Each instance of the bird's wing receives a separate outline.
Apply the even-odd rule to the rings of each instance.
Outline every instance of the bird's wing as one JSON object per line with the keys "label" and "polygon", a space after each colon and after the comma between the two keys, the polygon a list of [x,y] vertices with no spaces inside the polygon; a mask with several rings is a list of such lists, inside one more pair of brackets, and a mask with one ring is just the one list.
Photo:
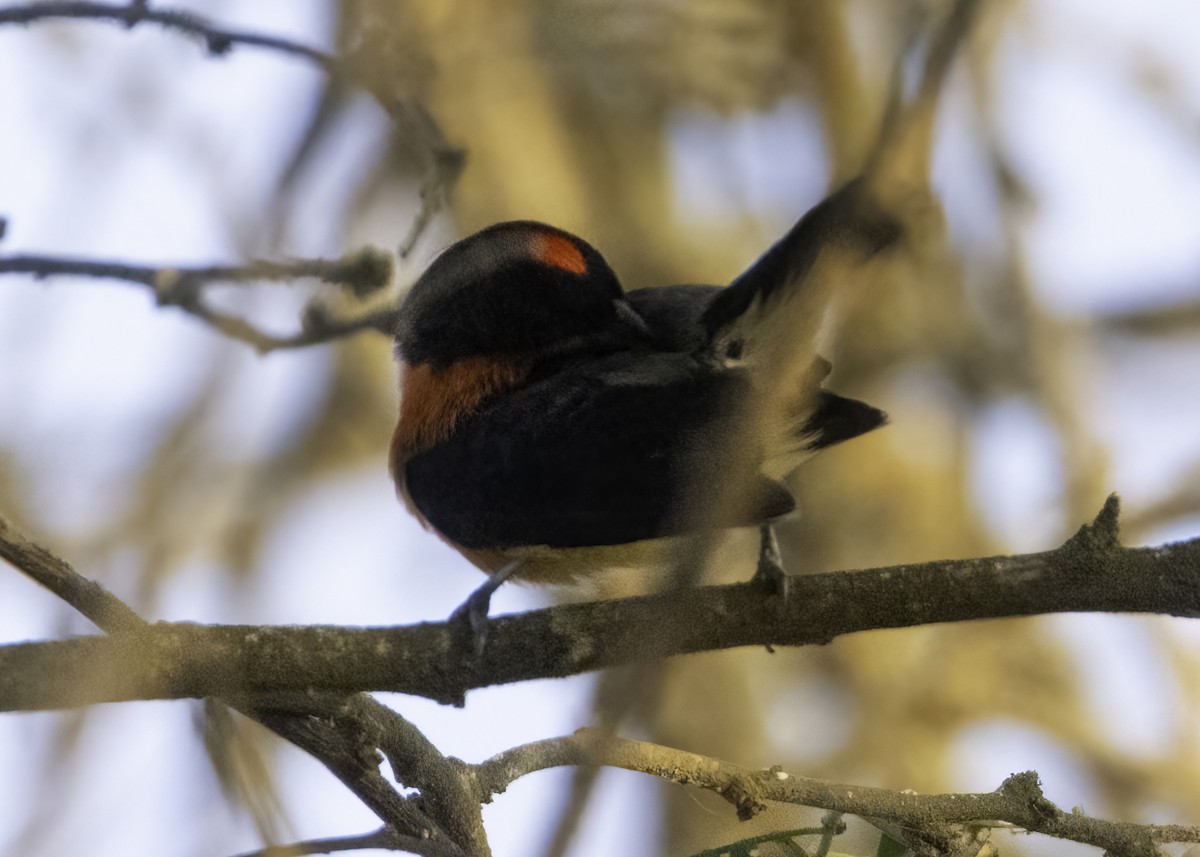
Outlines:
{"label": "bird's wing", "polygon": [[[779,386],[791,409],[781,421],[780,429],[785,435],[784,441],[775,447],[786,457],[785,463],[767,468],[783,473],[816,451],[868,432],[884,424],[888,418],[882,411],[860,401],[843,397],[819,387],[832,368],[827,360],[813,354],[807,370],[797,377],[777,377],[774,383]],[[761,260],[738,279],[741,284],[725,288],[706,285],[693,285],[638,289],[627,293],[627,300],[645,321],[659,348],[692,354],[706,354],[709,345],[703,320],[711,307],[737,288],[766,290],[773,281],[769,271],[772,265]],[[761,368],[775,375],[780,374],[776,365],[768,364]],[[796,391],[795,398],[790,397],[789,384]],[[813,385],[813,390],[803,389],[804,384]]]}
{"label": "bird's wing", "polygon": [[682,352],[698,355],[708,351],[708,335],[702,320],[709,306],[725,289],[719,286],[705,285],[675,285],[666,287],[651,287],[635,289],[626,293],[626,300],[644,321],[659,350]]}
{"label": "bird's wing", "polygon": [[[726,527],[755,524],[789,512],[795,503],[786,488],[757,474],[757,453],[738,442],[737,409],[747,383],[739,372],[715,372],[684,353],[623,353],[562,366],[553,374],[495,401],[462,423],[450,439],[410,459],[405,466],[405,484],[412,501],[435,529],[464,548],[480,549],[538,545],[565,547],[612,545],[679,534],[695,527],[700,514],[709,526]],[[741,479],[748,497],[724,510],[709,507],[724,487]]]}

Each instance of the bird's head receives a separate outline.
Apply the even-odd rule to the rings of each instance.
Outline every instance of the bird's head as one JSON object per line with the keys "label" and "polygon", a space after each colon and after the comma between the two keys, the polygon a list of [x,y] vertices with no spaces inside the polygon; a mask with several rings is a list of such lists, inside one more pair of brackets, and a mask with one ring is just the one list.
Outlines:
{"label": "bird's head", "polygon": [[410,366],[429,364],[438,369],[468,358],[491,357],[537,358],[628,339],[644,326],[628,304],[617,277],[599,252],[584,240],[556,228],[529,220],[500,223],[460,240],[438,256],[413,287],[401,306],[395,331],[399,356]]}
{"label": "bird's head", "polygon": [[581,239],[559,229],[531,221],[500,223],[459,241],[441,254],[418,280],[399,309],[395,333],[401,368],[401,415],[392,441],[392,472],[399,478],[404,458],[448,438],[461,421],[497,397],[526,384],[543,362],[624,348],[649,336],[644,320],[631,308],[615,275],[598,251]]}

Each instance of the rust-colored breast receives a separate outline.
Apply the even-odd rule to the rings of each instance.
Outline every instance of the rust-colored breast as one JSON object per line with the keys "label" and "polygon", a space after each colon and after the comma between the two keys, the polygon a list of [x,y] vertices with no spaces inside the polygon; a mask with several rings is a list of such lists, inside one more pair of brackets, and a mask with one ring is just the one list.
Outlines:
{"label": "rust-colored breast", "polygon": [[439,368],[427,363],[414,365],[402,361],[400,385],[400,416],[392,438],[389,456],[389,469],[400,497],[408,509],[427,529],[431,526],[410,498],[404,479],[404,464],[410,457],[431,447],[450,436],[458,422],[481,406],[487,399],[520,385],[530,372],[530,361],[524,358],[502,357],[473,357]]}
{"label": "rust-colored breast", "polygon": [[[399,496],[406,507],[426,529],[435,530],[413,502],[405,484],[404,465],[409,458],[449,437],[459,421],[477,409],[488,399],[520,385],[528,375],[531,367],[529,360],[521,358],[494,358],[477,357],[460,360],[446,367],[436,368],[430,364],[401,364],[400,395],[400,416],[390,445],[389,468]],[[459,548],[470,561],[487,571],[493,571],[504,564],[503,558],[484,551],[476,558]]]}

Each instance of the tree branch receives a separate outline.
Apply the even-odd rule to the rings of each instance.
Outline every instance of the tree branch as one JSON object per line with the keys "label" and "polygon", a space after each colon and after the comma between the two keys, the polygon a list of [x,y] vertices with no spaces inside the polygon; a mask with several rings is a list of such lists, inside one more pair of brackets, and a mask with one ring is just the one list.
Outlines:
{"label": "tree branch", "polygon": [[461,854],[457,849],[448,849],[444,843],[404,836],[385,826],[371,833],[354,836],[322,838],[278,846],[271,846],[238,855],[236,857],[303,857],[307,855],[340,853],[349,851],[375,849],[407,852],[425,857],[454,857]]}
{"label": "tree branch", "polygon": [[[318,758],[389,825],[385,830],[414,831],[414,852],[439,856],[459,852],[454,842],[467,844],[470,853],[487,853],[477,808],[522,775],[562,765],[612,765],[714,790],[731,802],[743,820],[760,812],[768,800],[813,806],[889,821],[918,830],[997,820],[1056,837],[1096,845],[1117,856],[1150,857],[1165,842],[1200,842],[1200,827],[1118,824],[1062,811],[1044,798],[1035,773],[1015,774],[991,794],[923,795],[820,782],[776,769],[753,771],[703,756],[591,730],[518,747],[472,767],[448,760],[410,723],[367,696],[322,693],[322,665],[354,674],[358,662],[374,653],[384,690],[414,673],[428,677],[447,667],[444,652],[455,646],[443,625],[374,629],[203,627],[144,623],[102,587],[80,578],[64,561],[32,543],[0,517],[0,555],[107,628],[116,636],[0,647],[0,710],[82,703],[69,692],[109,694],[114,700],[218,694]],[[705,588],[616,602],[560,607],[493,621],[495,646],[480,658],[484,672],[498,668],[490,659],[513,656],[521,648],[551,652],[550,663],[578,667],[622,652],[631,660],[730,645],[728,617],[748,615],[780,644],[817,641],[856,629],[1059,610],[1130,609],[1189,616],[1200,615],[1200,540],[1156,548],[1124,549],[1118,540],[1118,504],[1114,495],[1097,517],[1054,552],[796,578],[780,617],[777,604],[752,585]],[[374,748],[382,748],[402,779],[428,788],[420,807],[397,793],[379,772]],[[637,657],[625,650],[649,612],[663,633],[668,651],[647,651],[644,636]],[[425,810],[456,828],[457,836],[438,836]],[[811,604],[812,627],[799,630],[797,602]],[[681,636],[674,620],[680,615],[699,635]],[[366,838],[322,841],[343,851]],[[572,637],[589,623],[606,636]],[[61,656],[83,647],[82,664]],[[881,613],[872,604],[898,604],[897,612]],[[304,660],[288,647],[298,646],[312,656]],[[313,853],[314,843],[304,843],[296,853]],[[606,638],[617,642],[608,653],[601,648]],[[88,650],[107,645],[101,657]],[[201,694],[196,685],[216,684]]]}
{"label": "tree branch", "polygon": [[192,625],[160,622],[132,640],[90,637],[0,646],[0,710],[40,710],[115,701],[237,695],[268,699],[271,693],[393,691],[457,703],[466,690],[533,679],[572,675],[618,665],[652,661],[675,655],[745,646],[825,644],[841,635],[870,629],[909,627],[934,623],[1067,612],[1141,612],[1194,618],[1200,616],[1200,539],[1150,548],[1124,548],[1117,541],[1115,496],[1098,518],[1057,550],[1031,554],[942,561],[884,568],[792,577],[784,600],[751,583],[691,588],[620,600],[566,605],[491,619],[486,650],[476,659],[456,636],[457,626],[445,623],[369,628]]}
{"label": "tree branch", "polygon": [[264,35],[220,27],[193,13],[150,7],[149,3],[134,1],[118,5],[89,2],[39,2],[0,8],[0,25],[10,24],[23,25],[53,19],[68,19],[99,22],[104,21],[119,23],[130,29],[141,24],[151,24],[201,40],[209,53],[216,56],[228,54],[235,46],[262,48],[305,59],[329,73],[341,73],[343,69],[337,58],[319,49],[285,38]]}
{"label": "tree branch", "polygon": [[[65,0],[0,7],[0,25],[25,25],[57,19],[118,23],[130,29],[142,24],[150,24],[200,40],[212,56],[224,56],[237,46],[260,48],[304,59],[320,68],[335,80],[349,83],[370,93],[398,128],[419,143],[424,175],[420,190],[421,206],[398,251],[403,259],[407,257],[433,218],[445,204],[449,191],[466,165],[466,152],[449,143],[435,119],[417,102],[402,99],[386,84],[356,73],[354,56],[347,59],[289,39],[222,27],[194,13],[150,6],[146,0],[131,0],[123,5]],[[273,345],[267,339],[268,347],[289,347],[312,344],[308,341]],[[3,233],[3,222],[0,218],[0,237]],[[250,344],[260,347],[251,336]]]}
{"label": "tree branch", "polygon": [[1158,306],[1144,308],[1113,310],[1099,314],[1095,320],[1103,331],[1136,336],[1161,338],[1169,336],[1194,334],[1200,327],[1200,301],[1193,299],[1185,299]]}
{"label": "tree branch", "polygon": [[0,557],[55,594],[70,606],[102,629],[111,633],[126,633],[140,631],[150,626],[122,601],[99,584],[77,573],[68,563],[27,538],[0,514]]}
{"label": "tree branch", "polygon": [[390,334],[394,324],[395,307],[390,305],[348,318],[334,318],[322,303],[313,300],[305,309],[299,333],[278,336],[261,330],[241,318],[216,309],[205,300],[204,288],[215,283],[241,283],[267,280],[278,281],[312,277],[345,288],[361,299],[389,286],[392,274],[391,256],[369,246],[335,259],[304,259],[288,262],[254,261],[241,266],[158,267],[124,263],[27,254],[0,257],[0,274],[26,274],[40,280],[58,276],[70,276],[122,280],[150,288],[161,306],[174,306],[200,319],[227,336],[253,346],[260,353],[317,344],[369,328]]}
{"label": "tree branch", "polygon": [[572,735],[535,742],[506,751],[473,767],[482,801],[504,791],[512,781],[533,772],[561,766],[604,765],[649,774],[674,783],[697,786],[719,794],[736,808],[739,818],[749,819],[766,808],[763,800],[790,803],[896,822],[906,827],[923,828],[935,824],[1006,822],[1031,831],[1102,847],[1111,854],[1127,857],[1158,857],[1157,845],[1175,842],[1200,843],[1200,827],[1119,823],[1064,812],[1043,796],[1036,772],[1013,774],[991,793],[922,795],[861,786],[833,784],[784,772],[780,769],[751,770],[720,760],[647,742],[618,738],[594,729],[581,729]]}
{"label": "tree branch", "polygon": [[[451,857],[464,854],[453,842],[466,846],[470,855],[489,853],[479,807],[459,776],[461,764],[450,761],[410,722],[365,694],[336,695],[309,693],[280,694],[273,699],[244,699],[227,697],[224,701],[321,761],[336,777],[385,822],[385,829],[398,841],[427,844],[420,850],[404,846],[407,850],[436,857]],[[114,636],[94,639],[117,641],[135,653],[147,650],[146,639],[155,629],[104,587],[78,574],[69,564],[29,540],[0,515],[0,556]],[[423,806],[402,795],[380,774],[375,748],[383,750],[397,780],[421,791]],[[0,679],[0,696],[7,684]],[[130,663],[140,660],[134,653]]]}

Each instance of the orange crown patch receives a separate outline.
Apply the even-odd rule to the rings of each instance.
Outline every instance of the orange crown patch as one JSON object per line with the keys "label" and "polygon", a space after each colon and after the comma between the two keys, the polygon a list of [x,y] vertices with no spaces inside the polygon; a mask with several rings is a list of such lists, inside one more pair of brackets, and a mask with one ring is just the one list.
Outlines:
{"label": "orange crown patch", "polygon": [[539,232],[532,235],[531,248],[533,256],[542,263],[578,275],[587,273],[587,266],[582,253],[578,246],[568,238],[554,233]]}

